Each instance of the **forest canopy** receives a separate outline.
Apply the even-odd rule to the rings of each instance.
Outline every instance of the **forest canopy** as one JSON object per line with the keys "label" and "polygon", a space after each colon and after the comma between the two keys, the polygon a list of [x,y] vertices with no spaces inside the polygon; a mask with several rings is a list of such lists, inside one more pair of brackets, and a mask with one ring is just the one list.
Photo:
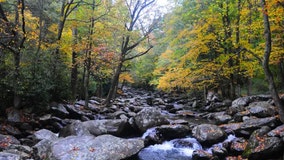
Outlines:
{"label": "forest canopy", "polygon": [[175,91],[190,92],[208,90],[217,90],[225,97],[232,98],[246,94],[268,91],[268,84],[264,82],[265,76],[262,67],[263,56],[266,42],[264,36],[263,13],[269,16],[272,43],[272,47],[269,64],[275,78],[276,86],[280,91],[284,86],[284,66],[283,62],[284,54],[284,0],[268,0],[265,6],[268,13],[264,13],[263,7],[258,0],[169,0],[169,8],[165,14],[165,6],[161,8],[155,0],[56,0],[16,0],[10,1],[0,0],[0,81],[1,99],[6,99],[0,105],[17,107],[28,105],[46,104],[52,101],[73,101],[77,98],[88,100],[90,96],[106,97],[105,106],[113,99],[118,89],[127,84],[134,86],[161,90],[170,92]]}

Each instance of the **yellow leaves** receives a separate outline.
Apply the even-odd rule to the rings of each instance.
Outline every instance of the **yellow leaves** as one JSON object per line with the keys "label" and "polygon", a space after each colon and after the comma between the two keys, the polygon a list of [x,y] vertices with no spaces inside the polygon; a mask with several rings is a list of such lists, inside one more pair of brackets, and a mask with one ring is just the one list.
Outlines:
{"label": "yellow leaves", "polygon": [[132,77],[129,73],[125,72],[124,72],[120,74],[119,81],[122,82],[134,83],[134,81]]}
{"label": "yellow leaves", "polygon": [[190,82],[188,78],[189,72],[190,72],[189,69],[177,68],[173,68],[172,70],[168,71],[159,79],[159,83],[157,87],[160,89],[165,90],[173,90],[177,88],[182,88],[186,89],[190,87]]}
{"label": "yellow leaves", "polygon": [[3,2],[7,1],[5,0],[0,0],[0,3]]}

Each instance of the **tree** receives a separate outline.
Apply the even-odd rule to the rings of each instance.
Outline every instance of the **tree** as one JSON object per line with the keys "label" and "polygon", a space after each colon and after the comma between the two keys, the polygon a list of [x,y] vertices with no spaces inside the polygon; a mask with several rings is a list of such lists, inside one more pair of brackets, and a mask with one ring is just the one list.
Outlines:
{"label": "tree", "polygon": [[275,105],[277,106],[281,121],[284,122],[284,104],[282,100],[280,98],[278,94],[277,88],[276,88],[273,75],[269,67],[269,61],[272,48],[271,42],[272,44],[271,36],[271,32],[269,19],[269,15],[266,2],[267,1],[263,0],[261,2],[263,10],[263,19],[264,29],[265,45],[265,49],[263,59],[263,67],[265,75],[269,85],[269,89],[273,98]]}
{"label": "tree", "polygon": [[[20,105],[21,101],[19,83],[20,85],[20,67],[22,50],[23,50],[25,42],[27,37],[26,38],[25,11],[25,1],[23,0],[17,0],[15,5],[14,3],[15,11],[14,23],[10,22],[6,16],[3,9],[1,3],[0,6],[1,21],[4,22],[4,30],[8,30],[8,36],[10,36],[9,41],[5,41],[9,43],[6,43],[0,42],[0,44],[3,48],[8,49],[11,53],[12,51],[14,59],[13,80],[13,92],[14,96],[13,97],[14,107],[18,108]],[[8,28],[9,26],[13,26],[12,28]]]}
{"label": "tree", "polygon": [[[111,82],[111,86],[106,99],[104,102],[104,105],[108,106],[110,102],[114,97],[115,96],[119,80],[119,77],[121,73],[123,65],[125,62],[141,56],[146,54],[151,50],[153,46],[150,43],[149,35],[153,30],[154,29],[157,22],[157,20],[152,21],[152,23],[147,26],[138,26],[139,22],[140,24],[147,23],[148,22],[142,22],[143,15],[147,10],[155,1],[156,0],[133,0],[127,1],[128,0],[125,1],[128,12],[128,16],[126,20],[123,25],[124,27],[124,31],[127,31],[121,37],[121,42],[120,47],[121,45],[118,55],[118,59],[117,64],[114,70],[114,74]],[[147,48],[144,49],[135,53],[134,49],[141,45],[144,41],[149,42]],[[137,27],[139,27],[140,31],[142,34],[137,39]]]}

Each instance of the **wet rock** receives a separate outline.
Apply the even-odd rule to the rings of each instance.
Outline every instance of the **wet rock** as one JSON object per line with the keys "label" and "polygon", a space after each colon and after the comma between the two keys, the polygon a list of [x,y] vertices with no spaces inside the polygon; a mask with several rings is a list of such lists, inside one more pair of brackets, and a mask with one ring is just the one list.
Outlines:
{"label": "wet rock", "polygon": [[230,151],[233,153],[231,154],[237,155],[242,154],[246,147],[248,142],[246,139],[242,138],[237,138],[233,140],[230,146]]}
{"label": "wet rock", "polygon": [[71,160],[69,159],[78,160],[86,159],[103,160],[118,160],[126,158],[131,156],[135,154],[144,147],[144,141],[137,139],[133,139],[129,140],[116,137],[109,135],[103,135],[98,137],[88,136],[72,136],[64,138],[52,143],[51,147],[51,151],[48,156],[49,159],[58,160]]}
{"label": "wet rock", "polygon": [[59,137],[65,137],[73,135],[73,136],[77,136],[90,135],[90,134],[89,130],[85,127],[81,121],[78,120],[66,126],[62,129],[61,129],[59,133]]}
{"label": "wet rock", "polygon": [[169,140],[177,138],[182,138],[187,136],[190,132],[191,131],[189,127],[185,125],[178,124],[176,125],[163,125],[156,128],[157,132],[162,136],[164,140]]}
{"label": "wet rock", "polygon": [[164,125],[148,129],[143,135],[142,138],[146,139],[145,140],[146,145],[149,146],[147,145],[159,144],[166,140],[171,140],[177,138],[182,138],[186,137],[189,133],[190,132],[190,128],[189,127],[185,125],[178,124],[176,125]]}
{"label": "wet rock", "polygon": [[226,148],[224,147],[223,147],[216,145],[217,146],[213,146],[212,150],[212,154],[215,156],[216,156],[220,159],[224,159],[228,154],[228,152]]}
{"label": "wet rock", "polygon": [[192,155],[192,160],[213,160],[213,155],[206,151],[202,150],[195,150]]}
{"label": "wet rock", "polygon": [[129,124],[127,121],[128,120],[118,119],[111,119],[107,120],[94,120],[83,122],[82,125],[84,127],[88,130],[89,133],[96,136],[104,134],[110,134],[118,136],[123,136],[124,133],[130,130],[128,130],[130,125]]}
{"label": "wet rock", "polygon": [[275,110],[276,110],[274,106],[273,106],[267,102],[252,102],[254,103],[250,103],[248,109],[249,107],[249,110],[250,114],[259,118],[269,117],[270,115],[270,117],[275,115],[276,114]]}
{"label": "wet rock", "polygon": [[190,141],[188,141],[181,139],[176,139],[178,140],[173,140],[173,146],[176,148],[193,148],[194,147],[194,143]]}
{"label": "wet rock", "polygon": [[22,159],[20,155],[11,153],[1,152],[0,153],[0,159],[3,160],[21,160]]}
{"label": "wet rock", "polygon": [[266,134],[267,133],[271,130],[270,129],[269,127],[262,127],[262,128],[255,131],[254,131],[249,139],[248,143],[243,154],[242,155],[250,159],[267,159],[275,157],[275,156],[283,153],[283,142],[280,138],[276,137],[267,137]]}
{"label": "wet rock", "polygon": [[222,129],[215,125],[209,124],[202,124],[193,128],[192,133],[195,138],[202,144],[208,146],[222,141],[226,138],[226,134]]}
{"label": "wet rock", "polygon": [[155,128],[151,128],[146,131],[142,136],[143,139],[144,137],[145,146],[147,146],[156,144],[160,144],[165,140],[161,137],[163,136],[156,130],[158,128],[153,127]]}
{"label": "wet rock", "polygon": [[10,145],[15,144],[20,144],[20,141],[16,139],[16,138],[10,135],[4,135],[0,134],[0,149],[5,149],[9,147]]}
{"label": "wet rock", "polygon": [[134,117],[135,122],[138,128],[142,133],[146,131],[146,130],[155,126],[157,126],[165,124],[169,124],[169,121],[164,117],[166,116],[162,115],[161,110],[154,108],[146,107],[148,108],[145,108],[141,111]]}

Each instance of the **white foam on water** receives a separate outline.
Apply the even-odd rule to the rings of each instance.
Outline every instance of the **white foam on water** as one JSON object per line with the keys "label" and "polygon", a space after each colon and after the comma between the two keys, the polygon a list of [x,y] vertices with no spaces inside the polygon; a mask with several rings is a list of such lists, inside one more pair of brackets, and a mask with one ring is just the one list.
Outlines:
{"label": "white foam on water", "polygon": [[165,142],[161,144],[156,144],[149,147],[151,149],[156,151],[159,150],[172,150],[174,148],[173,143],[172,143],[168,141]]}
{"label": "white foam on water", "polygon": [[142,136],[143,139],[145,139],[148,135],[153,134],[157,131],[154,130],[156,129],[154,126],[153,128],[147,129],[147,130]]}

